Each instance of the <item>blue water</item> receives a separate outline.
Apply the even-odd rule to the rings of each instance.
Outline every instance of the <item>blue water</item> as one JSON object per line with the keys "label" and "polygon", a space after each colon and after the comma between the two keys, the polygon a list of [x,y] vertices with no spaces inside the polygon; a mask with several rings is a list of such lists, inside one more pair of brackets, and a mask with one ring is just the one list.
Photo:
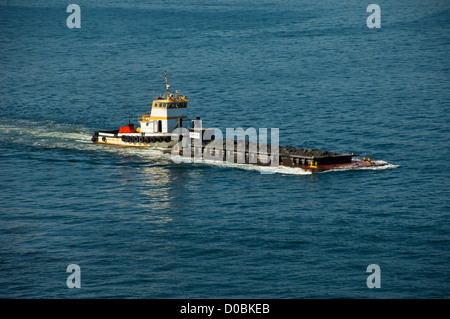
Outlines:
{"label": "blue water", "polygon": [[[0,298],[448,298],[450,290],[449,256],[450,175],[448,170],[450,127],[450,3],[443,1],[380,1],[381,29],[369,29],[366,24],[368,3],[350,0],[336,2],[326,1],[217,0],[201,1],[76,1],[81,8],[81,29],[69,29],[66,25],[68,2],[59,1],[1,1],[0,18]],[[269,174],[261,168],[213,164],[176,164],[159,151],[91,144],[91,132],[102,129],[115,129],[147,111],[153,96],[164,91],[163,73],[166,69],[172,86],[190,99],[189,116],[201,116],[206,127],[280,128],[280,144],[356,153],[390,164],[388,169],[327,172],[313,175],[300,170],[286,169]],[[81,288],[69,289],[66,284],[68,264],[78,264],[81,269]],[[366,284],[368,264],[381,266],[381,288],[369,289]]]}

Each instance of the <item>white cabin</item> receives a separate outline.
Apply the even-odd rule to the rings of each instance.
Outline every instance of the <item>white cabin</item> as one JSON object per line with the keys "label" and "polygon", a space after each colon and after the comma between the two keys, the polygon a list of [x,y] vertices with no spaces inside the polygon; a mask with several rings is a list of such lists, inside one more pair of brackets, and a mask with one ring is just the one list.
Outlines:
{"label": "white cabin", "polygon": [[140,131],[143,135],[159,133],[171,133],[175,128],[184,126],[182,124],[183,119],[187,119],[187,105],[189,101],[185,96],[179,96],[177,92],[175,97],[169,90],[170,85],[168,83],[167,74],[165,74],[167,92],[165,97],[159,97],[153,100],[151,111],[144,115],[140,115],[138,121],[140,124]]}

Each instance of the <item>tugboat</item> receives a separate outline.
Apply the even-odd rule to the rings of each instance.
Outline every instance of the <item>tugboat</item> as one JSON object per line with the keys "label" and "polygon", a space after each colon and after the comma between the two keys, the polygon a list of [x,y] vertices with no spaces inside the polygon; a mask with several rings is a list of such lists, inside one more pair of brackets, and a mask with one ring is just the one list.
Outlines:
{"label": "tugboat", "polygon": [[[162,148],[164,153],[175,152],[181,156],[208,159],[218,154],[218,158],[228,162],[239,163],[268,166],[267,158],[270,157],[280,165],[297,168],[313,172],[320,172],[330,170],[367,168],[377,166],[385,166],[389,163],[382,161],[373,161],[369,158],[359,159],[359,154],[344,154],[314,149],[305,149],[288,146],[281,146],[271,154],[270,145],[266,145],[262,148],[265,152],[259,152],[261,144],[255,148],[250,146],[249,141],[239,141],[245,143],[245,148],[237,147],[238,141],[234,140],[234,148],[229,150],[227,141],[214,141],[214,134],[206,140],[205,128],[198,127],[194,124],[200,120],[200,116],[193,120],[187,118],[187,105],[189,101],[185,96],[181,96],[177,91],[175,96],[170,90],[167,73],[165,71],[164,76],[166,87],[166,93],[161,97],[154,98],[151,110],[143,115],[139,115],[138,120],[141,126],[136,129],[129,119],[128,125],[120,127],[119,130],[95,131],[91,139],[93,143],[108,144],[135,147],[153,147]],[[191,151],[183,152],[184,148],[180,146],[183,135],[176,133],[175,129],[187,129],[189,133],[187,148]],[[214,148],[210,148],[214,142]],[[251,151],[257,149],[257,152]]]}
{"label": "tugboat", "polygon": [[[166,93],[161,97],[154,98],[151,110],[145,114],[137,116],[140,127],[135,128],[134,124],[128,120],[128,125],[120,127],[119,130],[98,131],[94,133],[91,139],[94,143],[108,144],[138,147],[149,147],[170,148],[176,144],[179,136],[171,133],[177,128],[185,127],[193,132],[192,123],[193,120],[187,119],[187,106],[189,101],[185,96],[181,96],[177,91],[175,96],[169,89],[168,77],[166,71],[164,75],[166,86]],[[197,116],[196,120],[200,120]]]}

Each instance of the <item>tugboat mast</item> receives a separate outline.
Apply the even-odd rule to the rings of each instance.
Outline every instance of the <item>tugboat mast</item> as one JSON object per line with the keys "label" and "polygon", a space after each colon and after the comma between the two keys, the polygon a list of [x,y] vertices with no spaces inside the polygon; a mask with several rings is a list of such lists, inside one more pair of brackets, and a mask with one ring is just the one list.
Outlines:
{"label": "tugboat mast", "polygon": [[170,92],[169,90],[170,86],[168,82],[168,77],[166,72],[165,70],[164,76],[166,84],[167,99],[168,98],[170,97]]}

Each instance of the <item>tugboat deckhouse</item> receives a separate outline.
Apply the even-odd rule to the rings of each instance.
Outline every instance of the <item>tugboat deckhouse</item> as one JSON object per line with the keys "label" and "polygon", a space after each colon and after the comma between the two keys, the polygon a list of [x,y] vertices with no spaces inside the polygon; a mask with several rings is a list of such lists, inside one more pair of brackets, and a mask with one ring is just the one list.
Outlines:
{"label": "tugboat deckhouse", "polygon": [[182,119],[187,119],[187,105],[189,101],[185,96],[179,96],[178,91],[175,97],[169,90],[170,86],[168,83],[168,78],[165,72],[166,89],[166,93],[165,97],[159,97],[153,101],[151,110],[148,114],[140,115],[138,121],[140,123],[140,132],[144,134],[149,133],[171,133],[175,128],[180,127]]}

